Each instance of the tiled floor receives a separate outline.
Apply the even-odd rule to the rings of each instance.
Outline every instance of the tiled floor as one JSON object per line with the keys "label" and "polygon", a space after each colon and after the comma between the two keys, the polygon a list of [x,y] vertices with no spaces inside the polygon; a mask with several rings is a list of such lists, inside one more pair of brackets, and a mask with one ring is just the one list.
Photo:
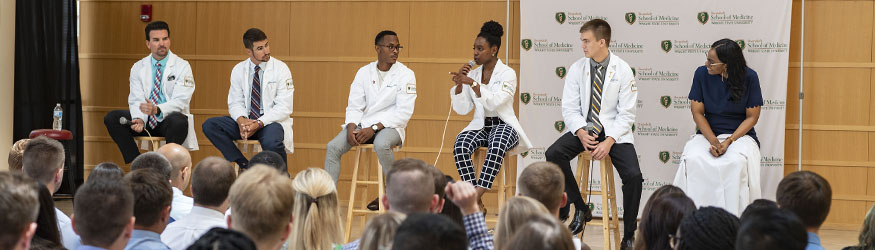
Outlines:
{"label": "tiled floor", "polygon": [[[828,250],[839,250],[845,246],[854,245],[857,241],[859,231],[853,230],[821,230],[819,233],[822,241],[822,245]],[[587,226],[584,232],[583,241],[590,246],[593,250],[604,249],[602,230],[600,226]],[[70,199],[56,200],[56,206],[69,215],[72,211],[72,203]],[[352,224],[351,235],[351,239],[355,239],[360,236],[363,225],[362,226],[357,218]],[[490,228],[494,228],[494,223],[487,223]],[[346,211],[344,206],[341,211]],[[622,221],[620,224],[622,233]],[[345,217],[345,212],[341,214]],[[594,222],[599,222],[597,218]]]}

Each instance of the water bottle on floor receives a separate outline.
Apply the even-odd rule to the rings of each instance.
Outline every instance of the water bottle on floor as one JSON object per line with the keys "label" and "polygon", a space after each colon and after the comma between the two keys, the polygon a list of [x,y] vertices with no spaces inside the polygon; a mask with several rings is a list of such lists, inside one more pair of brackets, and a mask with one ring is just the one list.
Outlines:
{"label": "water bottle on floor", "polygon": [[60,103],[57,103],[56,106],[53,111],[53,129],[56,130],[62,130],[62,124],[63,110]]}

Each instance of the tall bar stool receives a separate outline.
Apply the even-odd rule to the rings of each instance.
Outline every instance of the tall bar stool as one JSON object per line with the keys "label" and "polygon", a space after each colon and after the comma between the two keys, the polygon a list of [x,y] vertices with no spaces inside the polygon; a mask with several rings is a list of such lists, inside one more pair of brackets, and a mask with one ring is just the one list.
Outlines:
{"label": "tall bar stool", "polygon": [[[234,140],[235,144],[243,155],[248,159],[249,159],[256,154],[262,151],[261,143],[257,140]],[[234,165],[235,171],[239,171],[239,167],[235,161]]]}
{"label": "tall bar stool", "polygon": [[[578,160],[577,175],[580,191],[585,198],[589,195],[600,195],[602,200],[601,206],[602,212],[602,222],[589,222],[593,225],[601,225],[603,230],[604,249],[611,249],[611,234],[613,234],[613,240],[615,249],[620,249],[620,237],[618,211],[616,197],[616,193],[614,181],[614,172],[610,157],[606,156],[604,160],[594,160],[593,164],[600,164],[600,178],[601,188],[597,191],[589,191],[590,183],[590,161],[592,158],[590,152],[586,151],[578,155]],[[582,232],[579,237],[583,237]]]}
{"label": "tall bar stool", "polygon": [[158,150],[162,145],[166,144],[165,137],[159,137],[141,136],[137,136],[133,138],[140,149],[153,152]]}
{"label": "tall bar stool", "polygon": [[[508,164],[503,164],[493,183],[492,189],[486,192],[489,193],[496,193],[497,197],[498,209],[495,210],[494,216],[484,215],[487,222],[498,222],[498,211],[503,207],[505,202],[506,202],[508,190],[514,188],[514,184],[508,185],[506,180],[506,172],[511,171],[516,172],[516,167]],[[479,162],[480,157],[485,157],[488,151],[488,147],[479,147],[472,153],[472,159],[475,162]],[[482,172],[482,164],[479,164],[480,167],[475,176],[480,177],[479,173]],[[505,155],[505,161],[507,161],[506,154]]]}
{"label": "tall bar stool", "polygon": [[[369,180],[370,172],[370,157],[367,151],[372,151],[376,153],[373,144],[363,144],[358,146],[354,146],[349,150],[356,152],[355,160],[347,209],[347,216],[344,233],[345,242],[349,242],[353,217],[354,216],[360,217],[360,224],[363,228],[368,214],[381,214],[385,212],[384,204],[379,204],[379,209],[376,211],[367,210],[367,204],[370,199],[364,199],[360,202],[358,208],[355,207],[355,199],[359,184],[364,186],[364,194],[368,194],[368,186],[376,185],[378,189],[378,200],[380,203],[385,191],[383,167],[377,160],[377,180]],[[363,172],[364,176],[362,177],[359,176],[359,169],[363,153],[365,155]],[[397,150],[399,146],[393,146],[392,149]]]}

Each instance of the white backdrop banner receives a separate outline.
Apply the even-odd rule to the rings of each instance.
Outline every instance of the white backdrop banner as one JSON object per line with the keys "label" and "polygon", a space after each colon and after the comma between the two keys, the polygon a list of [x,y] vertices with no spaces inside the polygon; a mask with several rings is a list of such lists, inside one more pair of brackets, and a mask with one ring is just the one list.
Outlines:
{"label": "white backdrop banner", "polygon": [[[581,47],[579,28],[587,21],[598,18],[610,23],[612,30],[610,50],[629,63],[635,73],[639,89],[636,120],[634,126],[635,146],[645,181],[640,210],[654,190],[673,181],[685,143],[697,130],[691,114],[688,96],[695,69],[705,63],[707,52],[713,42],[727,37],[738,42],[743,49],[748,65],[759,74],[764,103],[759,121],[755,128],[761,143],[763,197],[774,200],[776,187],[783,175],[784,159],[785,115],[791,19],[791,0],[687,1],[675,0],[655,1],[641,0],[619,1],[543,0],[521,0],[521,25],[520,119],[523,127],[534,145],[530,151],[519,156],[518,174],[529,164],[545,160],[545,150],[566,130],[561,113],[561,101],[565,75],[569,66],[584,55]],[[623,215],[621,182],[615,172],[615,182],[618,193],[619,214]],[[601,197],[593,196],[589,200],[595,208],[595,214],[601,214]],[[600,190],[599,176],[596,168],[591,179],[593,190]],[[576,172],[576,159],[571,165]]]}

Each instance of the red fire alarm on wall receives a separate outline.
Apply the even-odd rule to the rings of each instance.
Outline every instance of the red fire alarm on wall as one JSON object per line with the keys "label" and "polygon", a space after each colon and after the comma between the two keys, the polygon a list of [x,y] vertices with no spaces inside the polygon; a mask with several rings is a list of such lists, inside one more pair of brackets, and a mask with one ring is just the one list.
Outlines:
{"label": "red fire alarm on wall", "polygon": [[150,4],[145,4],[141,5],[141,13],[140,17],[141,21],[146,22],[150,22],[152,19],[152,5]]}

